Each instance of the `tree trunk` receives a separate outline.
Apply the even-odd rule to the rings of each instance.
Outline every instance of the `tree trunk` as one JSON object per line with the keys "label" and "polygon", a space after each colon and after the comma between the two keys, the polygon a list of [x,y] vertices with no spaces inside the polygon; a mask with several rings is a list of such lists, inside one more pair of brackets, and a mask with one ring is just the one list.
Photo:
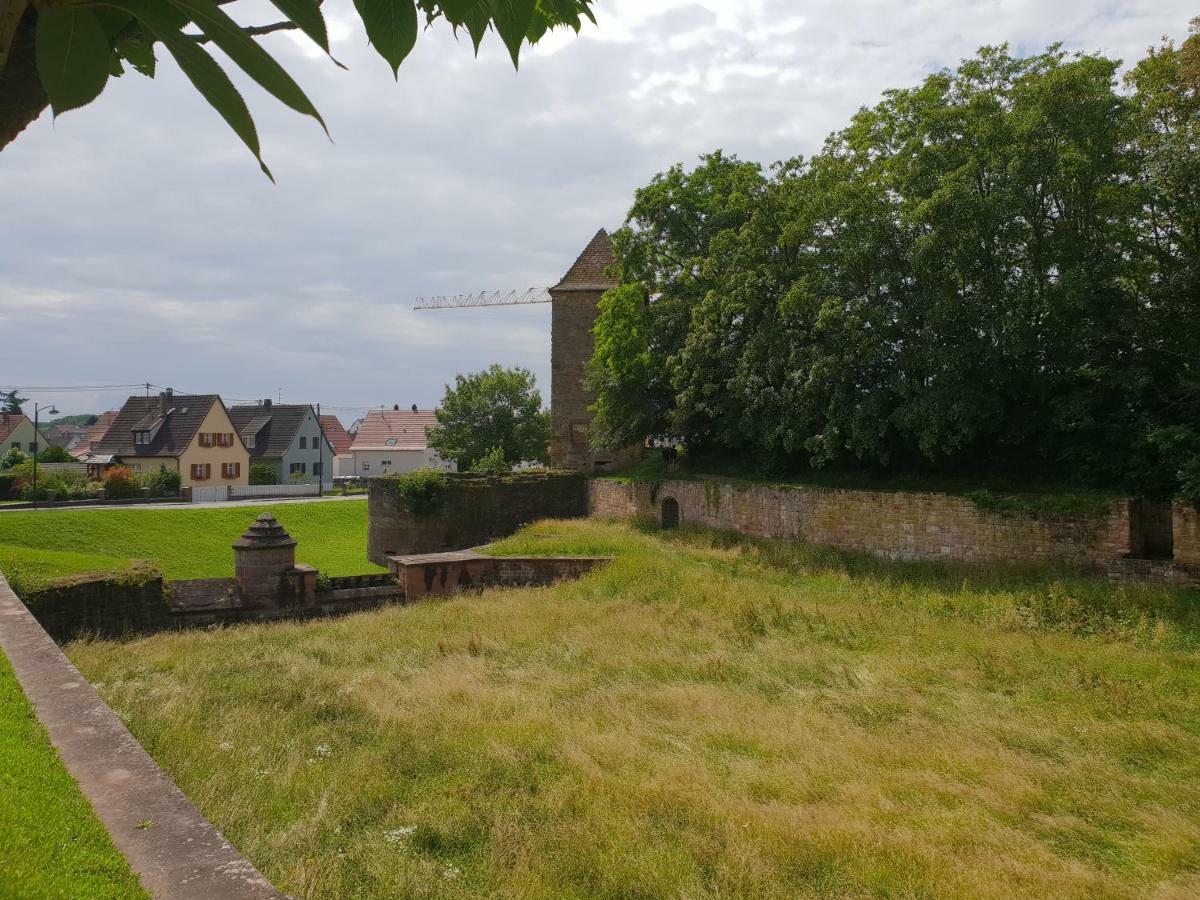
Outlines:
{"label": "tree trunk", "polygon": [[0,72],[0,152],[15,139],[48,106],[48,99],[37,73],[35,55],[35,37],[36,13],[30,8],[25,11],[15,31],[7,60]]}

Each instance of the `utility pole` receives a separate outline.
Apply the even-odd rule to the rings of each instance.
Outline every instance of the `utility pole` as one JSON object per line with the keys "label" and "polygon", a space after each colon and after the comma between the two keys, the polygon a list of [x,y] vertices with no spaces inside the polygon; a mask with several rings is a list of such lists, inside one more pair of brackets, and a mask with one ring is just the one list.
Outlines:
{"label": "utility pole", "polygon": [[318,402],[316,411],[319,433],[319,464],[318,483],[319,491],[318,496],[323,498],[324,467],[323,462],[323,453],[326,440],[321,420],[320,405]]}
{"label": "utility pole", "polygon": [[33,492],[32,500],[34,509],[36,509],[38,500],[37,491],[38,463],[38,455],[41,449],[40,434],[38,425],[40,412],[43,408],[52,415],[58,415],[58,411],[51,403],[48,409],[43,406],[39,406],[35,401],[34,408],[34,424],[35,434],[33,460],[33,470],[32,474]]}

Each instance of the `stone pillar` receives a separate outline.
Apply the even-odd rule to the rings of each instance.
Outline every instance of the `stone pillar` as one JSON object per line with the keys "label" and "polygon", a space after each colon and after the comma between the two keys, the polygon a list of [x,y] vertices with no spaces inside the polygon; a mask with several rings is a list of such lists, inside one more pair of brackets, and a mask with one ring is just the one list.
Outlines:
{"label": "stone pillar", "polygon": [[280,606],[292,589],[289,573],[294,569],[296,542],[269,513],[262,513],[233,546],[235,562],[235,574],[242,606],[249,608],[267,608]]}
{"label": "stone pillar", "polygon": [[1176,564],[1200,571],[1200,506],[1177,500],[1173,505],[1173,540],[1174,560]]}

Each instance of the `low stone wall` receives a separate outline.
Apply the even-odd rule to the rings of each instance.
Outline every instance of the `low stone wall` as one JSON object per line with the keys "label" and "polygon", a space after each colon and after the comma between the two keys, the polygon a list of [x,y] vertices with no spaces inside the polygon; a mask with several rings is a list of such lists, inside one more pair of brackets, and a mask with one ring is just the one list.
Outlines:
{"label": "low stone wall", "polygon": [[588,484],[590,515],[613,518],[652,517],[661,522],[665,503],[676,502],[680,521],[765,538],[794,540],[894,558],[951,560],[972,562],[1011,561],[1065,562],[1098,569],[1130,552],[1130,500],[1115,500],[1101,517],[1043,517],[982,509],[969,498],[944,494],[791,488],[718,481],[670,481],[629,484],[598,478]]}
{"label": "low stone wall", "polygon": [[465,549],[511,534],[524,525],[544,518],[574,518],[586,515],[587,505],[586,479],[581,473],[550,471],[495,477],[450,475],[435,509],[421,516],[404,509],[394,489],[394,478],[372,478],[369,483],[368,534],[368,559],[379,565],[386,565],[388,556]]}
{"label": "low stone wall", "polygon": [[1200,570],[1200,509],[1191,503],[1175,502],[1172,516],[1173,531],[1174,559],[1177,564],[1188,568]]}
{"label": "low stone wall", "polygon": [[46,631],[57,641],[65,641],[81,635],[116,637],[131,633],[154,631],[169,626],[171,613],[164,596],[162,575],[155,570],[134,568],[131,572],[112,575],[90,574],[56,581],[50,586],[25,593],[22,599]]}
{"label": "low stone wall", "polygon": [[410,602],[424,596],[450,595],[464,590],[492,587],[546,586],[560,581],[578,579],[602,563],[610,561],[608,557],[492,557],[470,550],[389,557],[388,568],[403,584],[406,601]]}

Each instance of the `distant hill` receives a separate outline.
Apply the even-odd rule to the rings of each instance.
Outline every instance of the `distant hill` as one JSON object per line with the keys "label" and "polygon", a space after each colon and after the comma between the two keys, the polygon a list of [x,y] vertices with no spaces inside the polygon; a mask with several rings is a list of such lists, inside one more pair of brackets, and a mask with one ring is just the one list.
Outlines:
{"label": "distant hill", "polygon": [[86,427],[93,425],[98,420],[98,415],[94,414],[77,414],[64,416],[51,420],[47,425],[72,425]]}

